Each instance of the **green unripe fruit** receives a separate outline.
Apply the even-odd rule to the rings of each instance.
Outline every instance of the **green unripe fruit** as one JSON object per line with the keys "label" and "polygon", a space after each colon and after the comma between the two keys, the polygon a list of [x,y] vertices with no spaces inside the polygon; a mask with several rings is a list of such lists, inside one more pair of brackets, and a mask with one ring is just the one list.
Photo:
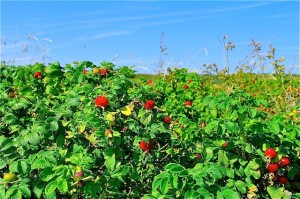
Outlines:
{"label": "green unripe fruit", "polygon": [[9,182],[15,181],[17,178],[17,176],[13,173],[4,173],[4,178],[3,176],[4,181]]}

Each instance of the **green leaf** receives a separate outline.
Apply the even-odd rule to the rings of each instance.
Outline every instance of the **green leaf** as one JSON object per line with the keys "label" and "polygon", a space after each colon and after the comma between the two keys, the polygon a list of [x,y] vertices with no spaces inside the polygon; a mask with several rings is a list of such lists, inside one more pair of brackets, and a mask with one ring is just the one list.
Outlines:
{"label": "green leaf", "polygon": [[4,124],[9,125],[16,122],[14,121],[17,121],[17,118],[14,114],[10,113],[6,115],[2,118],[3,125]]}
{"label": "green leaf", "polygon": [[46,133],[47,132],[45,127],[44,126],[34,125],[33,125],[31,129],[31,132],[35,134],[41,134],[42,135]]}
{"label": "green leaf", "polygon": [[267,186],[267,191],[269,194],[271,198],[272,199],[280,199],[285,198],[283,197],[287,194],[283,191],[285,190],[283,187],[279,188],[277,188],[269,186],[268,188]]}
{"label": "green leaf", "polygon": [[35,146],[39,145],[40,143],[40,139],[39,134],[32,133],[28,136],[30,136],[29,143]]}
{"label": "green leaf", "polygon": [[171,172],[173,174],[177,174],[182,172],[186,170],[184,167],[178,164],[172,163],[169,164],[164,167],[165,170]]}
{"label": "green leaf", "polygon": [[214,197],[212,195],[207,189],[203,188],[200,188],[197,190],[198,194],[199,194],[205,198],[206,199],[213,199]]}
{"label": "green leaf", "polygon": [[160,185],[163,178],[158,177],[156,176],[153,181],[152,184],[152,190],[157,190]]}
{"label": "green leaf", "polygon": [[49,196],[56,190],[57,186],[57,182],[55,181],[53,181],[48,184],[47,185],[45,188],[45,192],[46,196]]}
{"label": "green leaf", "polygon": [[54,121],[50,122],[50,130],[53,131],[57,131],[58,129],[58,125],[57,121]]}
{"label": "green leaf", "polygon": [[229,163],[229,161],[225,151],[220,150],[218,153],[218,161],[220,164],[224,164],[226,167]]}
{"label": "green leaf", "polygon": [[112,155],[112,156],[105,161],[105,163],[104,163],[107,168],[111,171],[113,171],[114,168],[116,163],[115,154]]}
{"label": "green leaf", "polygon": [[27,187],[29,186],[22,185],[20,186],[19,187],[20,191],[21,189],[22,195],[23,195],[27,198],[30,198],[31,196],[31,192],[29,188]]}
{"label": "green leaf", "polygon": [[219,122],[215,120],[207,124],[205,128],[205,132],[208,133],[212,131],[212,130],[217,128],[219,123]]}
{"label": "green leaf", "polygon": [[27,172],[28,166],[26,161],[22,160],[19,162],[19,166],[23,173],[24,174]]}
{"label": "green leaf", "polygon": [[11,146],[12,148],[13,143],[11,142],[9,142],[3,146],[0,151],[1,152],[6,150],[10,148]]}
{"label": "green leaf", "polygon": [[238,129],[238,125],[236,123],[228,121],[228,122],[225,123],[226,127],[228,131],[228,132],[233,133],[237,133]]}
{"label": "green leaf", "polygon": [[198,194],[197,192],[192,189],[190,189],[190,190],[186,192],[184,198],[197,198]]}
{"label": "green leaf", "polygon": [[160,188],[163,194],[166,194],[168,191],[169,178],[168,177],[164,177],[161,181],[160,186]]}
{"label": "green leaf", "polygon": [[271,121],[268,125],[269,129],[271,132],[276,134],[280,132],[280,129],[279,124],[275,121]]}
{"label": "green leaf", "polygon": [[147,113],[143,115],[144,116],[140,118],[140,120],[143,125],[147,125],[151,122],[152,116],[153,115]]}
{"label": "green leaf", "polygon": [[114,177],[119,177],[124,176],[128,174],[130,170],[130,167],[122,165],[123,166],[118,167],[118,169],[119,171],[111,175],[111,177],[116,178]]}
{"label": "green leaf", "polygon": [[6,166],[7,162],[3,160],[0,160],[0,169],[2,169]]}
{"label": "green leaf", "polygon": [[1,189],[0,187],[0,198],[5,198],[5,190],[3,186]]}
{"label": "green leaf", "polygon": [[243,113],[246,111],[247,111],[248,107],[247,106],[243,106],[239,108],[238,112],[242,114]]}
{"label": "green leaf", "polygon": [[207,161],[211,160],[214,155],[213,150],[211,147],[208,147],[205,149],[206,153],[206,161]]}
{"label": "green leaf", "polygon": [[43,168],[48,167],[52,166],[51,165],[48,161],[46,161],[44,157],[38,159],[32,164],[31,169],[31,170]]}
{"label": "green leaf", "polygon": [[6,192],[5,199],[9,199],[13,198],[14,194],[15,196],[18,190],[17,187],[13,186],[9,188],[8,189]]}
{"label": "green leaf", "polygon": [[254,118],[256,116],[256,112],[257,113],[255,108],[249,108],[249,114],[251,118]]}
{"label": "green leaf", "polygon": [[22,191],[20,190],[16,190],[18,191],[14,193],[16,194],[11,195],[11,198],[9,199],[22,199]]}
{"label": "green leaf", "polygon": [[70,98],[67,103],[68,103],[69,106],[79,106],[80,104],[80,99],[78,98]]}
{"label": "green leaf", "polygon": [[40,178],[41,179],[46,182],[50,180],[54,177],[53,172],[51,167],[46,167],[48,168],[44,168],[41,172],[39,176]]}
{"label": "green leaf", "polygon": [[242,180],[237,180],[234,185],[235,185],[235,186],[241,193],[245,194],[247,192],[246,187],[246,186],[245,182],[241,181]]}
{"label": "green leaf", "polygon": [[57,182],[57,186],[58,190],[62,192],[64,194],[68,192],[68,184],[66,180],[62,180]]}
{"label": "green leaf", "polygon": [[39,182],[35,184],[34,183],[33,192],[37,198],[41,198],[41,196],[43,192],[44,187],[44,183],[43,182]]}
{"label": "green leaf", "polygon": [[239,193],[235,191],[230,189],[227,189],[223,191],[222,195],[223,195],[225,199],[237,199],[241,198],[239,194],[237,194]]}

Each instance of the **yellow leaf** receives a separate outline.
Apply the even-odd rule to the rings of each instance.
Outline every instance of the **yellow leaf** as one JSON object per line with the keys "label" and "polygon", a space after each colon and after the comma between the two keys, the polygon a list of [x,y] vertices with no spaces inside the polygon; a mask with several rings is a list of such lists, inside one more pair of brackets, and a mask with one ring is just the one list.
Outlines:
{"label": "yellow leaf", "polygon": [[131,109],[129,105],[127,106],[125,106],[122,110],[121,108],[121,113],[127,116],[131,115]]}
{"label": "yellow leaf", "polygon": [[98,142],[96,135],[94,133],[90,134],[90,135],[86,133],[85,136],[86,139],[90,141],[89,142],[93,145],[96,145]]}
{"label": "yellow leaf", "polygon": [[67,135],[68,136],[64,136],[68,139],[73,138],[74,137],[74,133],[73,133],[70,131],[66,131]]}
{"label": "yellow leaf", "polygon": [[114,122],[115,120],[115,115],[114,117],[115,113],[116,112],[110,112],[112,113],[108,113],[105,118],[105,119],[110,122]]}
{"label": "yellow leaf", "polygon": [[79,132],[82,133],[83,133],[86,127],[85,123],[84,125],[80,126],[79,128]]}

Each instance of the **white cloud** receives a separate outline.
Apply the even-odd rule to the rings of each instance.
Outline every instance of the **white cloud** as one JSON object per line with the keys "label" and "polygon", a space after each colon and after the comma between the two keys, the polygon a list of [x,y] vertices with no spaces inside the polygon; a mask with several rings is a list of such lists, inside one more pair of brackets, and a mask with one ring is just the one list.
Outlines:
{"label": "white cloud", "polygon": [[77,39],[79,40],[95,40],[104,38],[108,37],[117,36],[130,34],[133,32],[129,31],[116,31],[114,32],[108,32],[97,34],[93,36],[87,37],[81,37]]}

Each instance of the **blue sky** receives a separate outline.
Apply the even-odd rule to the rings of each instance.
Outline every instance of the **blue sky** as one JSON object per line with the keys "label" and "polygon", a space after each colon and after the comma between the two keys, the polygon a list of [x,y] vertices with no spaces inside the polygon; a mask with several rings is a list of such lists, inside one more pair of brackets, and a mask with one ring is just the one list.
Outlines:
{"label": "blue sky", "polygon": [[[135,70],[142,73],[151,72],[156,72],[159,68],[161,36],[164,32],[163,42],[167,55],[163,55],[164,66],[188,67],[191,71],[203,72],[203,64],[211,64],[216,63],[221,70],[226,64],[226,57],[220,40],[226,35],[236,46],[234,50],[229,52],[229,62],[231,71],[236,65],[243,63],[248,58],[249,64],[254,63],[251,57],[249,44],[253,38],[257,42],[261,42],[262,47],[261,54],[267,53],[270,44],[276,48],[276,58],[285,57],[287,72],[300,73],[299,62],[299,1],[293,1],[51,1],[1,1],[1,59],[8,62],[22,65],[38,61],[47,63],[57,61],[63,65],[75,61],[89,60],[97,64],[103,61],[111,61],[117,65],[135,65]],[[267,68],[268,72],[272,72],[272,68]]]}

